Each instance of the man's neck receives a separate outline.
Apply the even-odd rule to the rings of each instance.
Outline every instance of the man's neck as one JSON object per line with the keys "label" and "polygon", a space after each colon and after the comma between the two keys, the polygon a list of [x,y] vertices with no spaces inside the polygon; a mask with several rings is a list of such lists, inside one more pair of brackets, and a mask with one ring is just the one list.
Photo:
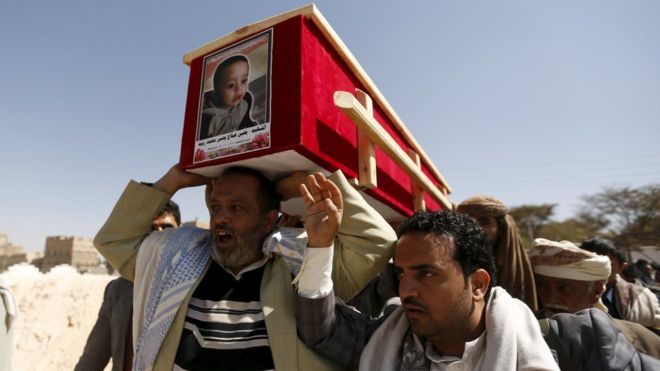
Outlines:
{"label": "man's neck", "polygon": [[235,264],[228,265],[224,260],[215,254],[211,257],[214,261],[226,270],[231,272],[234,276],[238,276],[243,270],[258,262],[262,261],[264,258],[264,253],[260,251],[252,256],[251,256],[244,261],[239,262]]}
{"label": "man's neck", "polygon": [[619,278],[619,274],[617,274],[610,279],[609,278],[606,284],[606,288],[609,289],[615,286],[617,281]]}
{"label": "man's neck", "polygon": [[260,256],[256,257],[250,261],[243,264],[237,267],[234,267],[230,268],[232,272],[236,275],[237,275],[241,272],[246,268],[258,262],[264,258],[263,254],[260,254]]}

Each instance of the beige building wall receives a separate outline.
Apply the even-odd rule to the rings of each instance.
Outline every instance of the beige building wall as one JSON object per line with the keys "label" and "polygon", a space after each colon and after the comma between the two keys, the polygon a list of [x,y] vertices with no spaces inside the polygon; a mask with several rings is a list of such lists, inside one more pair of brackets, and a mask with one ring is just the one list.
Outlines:
{"label": "beige building wall", "polygon": [[68,236],[49,236],[47,238],[41,270],[46,272],[56,265],[65,264],[71,265],[80,271],[84,271],[99,264],[100,260],[97,250],[95,249],[91,238]]}
{"label": "beige building wall", "polygon": [[5,271],[9,266],[27,261],[26,254],[22,246],[14,245],[10,242],[8,237],[5,233],[0,233],[0,272]]}

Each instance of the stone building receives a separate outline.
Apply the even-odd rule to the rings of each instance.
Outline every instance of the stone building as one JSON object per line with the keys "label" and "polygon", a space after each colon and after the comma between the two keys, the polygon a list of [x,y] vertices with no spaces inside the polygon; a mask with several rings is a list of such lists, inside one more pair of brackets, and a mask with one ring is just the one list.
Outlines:
{"label": "stone building", "polygon": [[193,226],[199,228],[205,229],[209,229],[209,223],[210,222],[197,219],[194,219],[196,220],[181,223],[181,226]]}
{"label": "stone building", "polygon": [[7,235],[3,233],[0,233],[0,272],[5,271],[9,266],[27,261],[26,257],[26,253],[22,246],[14,245],[10,242]]}
{"label": "stone building", "polygon": [[49,236],[46,240],[46,244],[41,269],[42,271],[46,272],[56,265],[67,264],[72,266],[83,272],[92,269],[100,264],[101,261],[98,253],[94,246],[91,238],[64,236]]}

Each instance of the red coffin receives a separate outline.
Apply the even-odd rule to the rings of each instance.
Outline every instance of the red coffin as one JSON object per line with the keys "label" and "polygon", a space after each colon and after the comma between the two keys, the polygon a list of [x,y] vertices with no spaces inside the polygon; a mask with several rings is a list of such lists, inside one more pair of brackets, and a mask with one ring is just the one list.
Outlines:
{"label": "red coffin", "polygon": [[[348,115],[335,106],[333,98],[338,90],[353,93],[360,89],[373,99],[373,117],[397,148],[407,154],[413,152],[419,155],[418,167],[441,196],[447,196],[450,188],[375,86],[313,4],[242,28],[233,33],[205,45],[185,55],[184,62],[191,65],[180,160],[181,165],[190,171],[208,176],[218,176],[226,166],[241,165],[259,169],[275,179],[296,170],[319,171],[326,173],[341,169],[349,179],[358,177],[360,166],[358,158],[358,128]],[[411,181],[411,176],[380,146],[376,145],[375,154],[377,187],[363,190],[368,201],[388,219],[393,221],[412,214],[418,206],[413,202],[414,196],[422,197],[427,209],[434,210],[449,207],[447,198],[433,197],[427,192],[420,192]],[[298,213],[301,205],[294,202],[282,206],[285,212]],[[250,93],[239,92],[242,83]]]}

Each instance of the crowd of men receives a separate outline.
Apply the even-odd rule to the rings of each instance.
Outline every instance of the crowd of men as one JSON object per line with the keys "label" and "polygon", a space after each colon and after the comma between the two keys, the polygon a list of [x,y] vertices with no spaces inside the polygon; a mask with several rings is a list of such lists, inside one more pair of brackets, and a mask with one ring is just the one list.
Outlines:
{"label": "crowd of men", "polygon": [[[111,356],[114,370],[465,370],[660,370],[660,309],[657,296],[645,286],[621,278],[627,266],[623,253],[609,240],[597,236],[578,245],[569,242],[536,239],[531,250],[526,250],[505,204],[491,196],[470,197],[452,210],[418,212],[401,222],[397,232],[358,193],[340,171],[330,175],[294,173],[276,182],[254,169],[230,167],[214,180],[184,171],[175,165],[154,184],[130,182],[96,237],[95,245],[128,284],[113,296],[114,280],[109,286],[96,324],[77,369],[102,370]],[[153,228],[155,220],[163,219],[163,209],[179,189],[204,186],[210,217],[210,230],[180,226],[180,217],[166,228]],[[303,228],[289,227],[280,210],[280,201],[302,196],[306,210]],[[123,316],[121,324],[109,325],[107,318]],[[124,302],[122,309],[109,309],[112,300]],[[100,337],[112,346],[94,346]]]}

